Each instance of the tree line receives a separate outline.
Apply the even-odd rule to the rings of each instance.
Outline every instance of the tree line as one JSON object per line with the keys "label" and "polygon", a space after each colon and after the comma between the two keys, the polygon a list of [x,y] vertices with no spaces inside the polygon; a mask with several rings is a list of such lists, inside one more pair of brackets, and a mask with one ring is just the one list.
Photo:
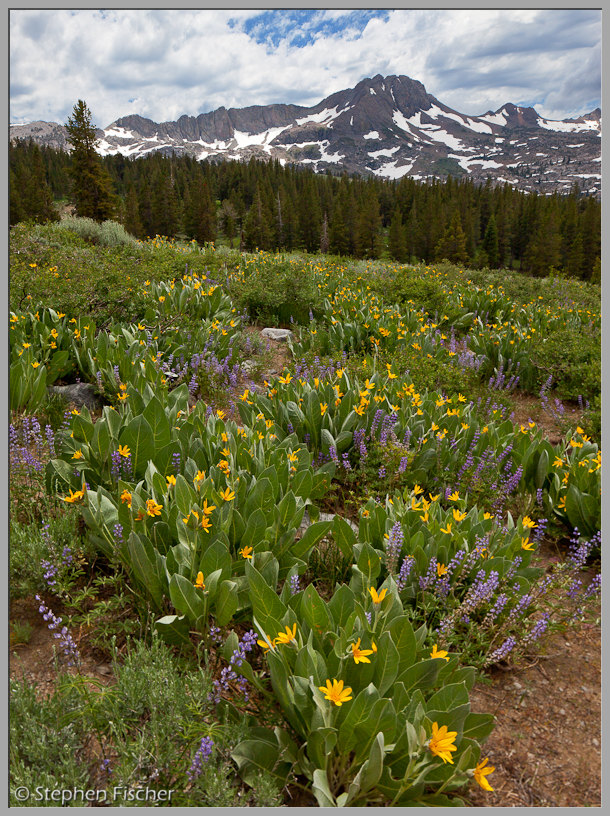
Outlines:
{"label": "tree line", "polygon": [[278,160],[200,161],[187,155],[156,152],[141,158],[97,155],[87,108],[80,100],[68,125],[73,147],[71,154],[21,140],[10,146],[10,222],[56,218],[52,200],[74,201],[76,213],[102,220],[115,217],[137,238],[160,235],[193,239],[201,243],[220,240],[247,250],[320,252],[364,258],[389,258],[400,262],[423,261],[430,264],[445,259],[464,266],[517,269],[535,276],[547,275],[551,268],[584,280],[599,280],[601,248],[601,201],[581,193],[576,183],[569,194],[544,195],[519,191],[506,184],[477,184],[468,179],[452,177],[422,181],[405,178],[396,181],[347,175],[318,174],[293,165],[282,165]]}

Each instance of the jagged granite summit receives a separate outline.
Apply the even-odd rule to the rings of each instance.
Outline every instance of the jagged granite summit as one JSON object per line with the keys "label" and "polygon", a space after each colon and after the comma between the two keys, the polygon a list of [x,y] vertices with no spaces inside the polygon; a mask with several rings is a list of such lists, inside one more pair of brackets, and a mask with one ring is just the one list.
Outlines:
{"label": "jagged granite summit", "polygon": [[[419,179],[458,174],[483,182],[489,177],[498,183],[508,182],[516,188],[544,193],[567,192],[576,180],[589,194],[601,193],[601,109],[571,120],[546,120],[532,108],[507,104],[479,116],[468,116],[453,110],[426,92],[423,84],[406,76],[376,76],[328,97],[312,107],[280,104],[227,109],[223,107],[196,117],[182,116],[176,121],[157,123],[136,114],[120,118],[101,131],[98,151],[103,155],[119,153],[137,158],[153,152],[184,153],[200,159],[247,159],[251,156],[307,166],[318,172],[344,172],[398,179],[407,176]],[[65,132],[60,124],[37,122],[27,125],[11,125],[11,138],[29,138],[66,150]]]}

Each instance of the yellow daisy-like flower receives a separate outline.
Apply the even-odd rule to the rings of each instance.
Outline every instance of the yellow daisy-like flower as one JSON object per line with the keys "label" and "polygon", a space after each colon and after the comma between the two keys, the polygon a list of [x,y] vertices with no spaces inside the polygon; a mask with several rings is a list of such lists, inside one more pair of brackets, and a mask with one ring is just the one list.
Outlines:
{"label": "yellow daisy-like flower", "polygon": [[118,449],[118,453],[123,457],[127,457],[131,454],[130,448],[126,445],[119,445]]}
{"label": "yellow daisy-like flower", "polygon": [[275,650],[275,641],[272,641],[269,636],[265,634],[263,637],[265,639],[261,640],[261,639],[257,640],[257,644],[267,652],[271,649]]}
{"label": "yellow daisy-like flower", "polygon": [[235,497],[235,493],[231,489],[227,487],[225,490],[220,492],[220,495],[224,502],[225,501],[230,501],[234,499]]}
{"label": "yellow daisy-like flower", "polygon": [[453,510],[453,516],[456,522],[460,522],[466,518],[466,514],[465,512],[461,512],[455,508]]}
{"label": "yellow daisy-like flower", "polygon": [[430,654],[430,658],[441,658],[447,661],[450,659],[446,650],[438,650],[437,646],[435,643]]}
{"label": "yellow daisy-like flower", "polygon": [[330,701],[339,707],[344,703],[352,699],[351,695],[352,691],[351,687],[344,687],[344,683],[343,680],[327,679],[325,687],[324,685],[317,688],[325,694],[325,699]]}
{"label": "yellow daisy-like flower", "polygon": [[296,641],[296,636],[297,624],[295,623],[292,629],[287,625],[285,627],[285,632],[279,632],[275,640],[276,641],[282,644],[288,644],[291,642]]}
{"label": "yellow daisy-like flower", "polygon": [[432,736],[428,743],[429,750],[435,755],[442,759],[444,763],[454,764],[450,752],[458,750],[454,743],[457,736],[457,731],[448,731],[447,726],[444,725],[439,728],[438,723],[434,722],[432,725]]}
{"label": "yellow daisy-like flower", "polygon": [[204,577],[203,572],[199,571],[197,575],[196,580],[194,583],[194,587],[201,589],[205,589]]}
{"label": "yellow daisy-like flower", "polygon": [[360,649],[361,638],[359,638],[355,644],[351,644],[352,654],[355,663],[370,663],[368,656],[374,653],[372,649],[370,650],[364,649]]}
{"label": "yellow daisy-like flower", "polygon": [[451,501],[458,501],[459,499],[459,490],[458,492],[457,490],[450,494],[449,499]]}
{"label": "yellow daisy-like flower", "polygon": [[176,484],[176,478],[174,475],[170,475],[166,477],[168,487],[171,486],[175,486]]}
{"label": "yellow daisy-like flower", "polygon": [[132,496],[130,492],[126,489],[124,489],[120,497],[122,503],[127,503],[129,508],[131,507],[132,501]]}
{"label": "yellow daisy-like flower", "polygon": [[386,596],[388,589],[384,588],[378,593],[375,587],[369,587],[369,593],[370,593],[374,603],[378,604],[382,602]]}
{"label": "yellow daisy-like flower", "polygon": [[253,548],[250,546],[246,546],[241,549],[237,552],[245,559],[252,559],[252,554]]}
{"label": "yellow daisy-like flower", "polygon": [[451,534],[452,527],[452,523],[447,523],[447,527],[445,528],[440,527],[441,532],[445,533],[446,534]]}
{"label": "yellow daisy-like flower", "polygon": [[83,458],[83,454],[82,450],[78,450],[73,454],[72,459],[79,459]]}
{"label": "yellow daisy-like flower", "polygon": [[161,515],[162,505],[158,504],[154,499],[150,499],[146,501],[147,510],[147,514],[152,517]]}
{"label": "yellow daisy-like flower", "polygon": [[534,543],[529,541],[529,537],[522,537],[521,542],[521,548],[527,551],[530,551],[534,549]]}
{"label": "yellow daisy-like flower", "polygon": [[210,519],[206,516],[204,516],[201,521],[201,526],[204,530],[204,531],[209,533],[210,530],[212,525]]}
{"label": "yellow daisy-like flower", "polygon": [[205,515],[209,515],[216,509],[216,505],[208,505],[207,500],[205,498],[203,506],[202,511]]}
{"label": "yellow daisy-like flower", "polygon": [[477,764],[474,770],[474,779],[485,791],[492,791],[494,790],[485,777],[495,770],[495,766],[487,766],[488,758],[486,758]]}
{"label": "yellow daisy-like flower", "polygon": [[524,528],[531,529],[537,527],[537,524],[527,516],[522,517],[522,524]]}
{"label": "yellow daisy-like flower", "polygon": [[61,497],[63,501],[70,503],[74,503],[78,501],[84,497],[84,489],[79,491],[73,492],[70,488],[70,495],[65,497]]}

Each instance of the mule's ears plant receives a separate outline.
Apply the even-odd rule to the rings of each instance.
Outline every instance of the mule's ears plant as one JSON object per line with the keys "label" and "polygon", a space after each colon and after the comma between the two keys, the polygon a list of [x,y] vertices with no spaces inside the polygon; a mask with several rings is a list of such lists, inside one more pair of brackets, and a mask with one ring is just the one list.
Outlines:
{"label": "mule's ears plant", "polygon": [[[311,585],[302,593],[277,595],[257,569],[249,565],[247,569],[255,625],[258,629],[274,695],[292,731],[254,728],[232,753],[243,779],[251,784],[258,769],[263,768],[275,776],[281,785],[302,775],[310,781],[319,806],[342,806],[364,804],[447,804],[451,801],[442,795],[444,790],[453,791],[470,780],[480,755],[480,742],[491,732],[493,717],[470,713],[468,692],[474,681],[475,669],[459,668],[457,658],[431,657],[425,650],[426,627],[414,632],[391,577],[385,586],[355,590],[343,584],[326,603]],[[448,729],[453,734],[451,751],[443,737]],[[254,677],[248,664],[245,677]]]}

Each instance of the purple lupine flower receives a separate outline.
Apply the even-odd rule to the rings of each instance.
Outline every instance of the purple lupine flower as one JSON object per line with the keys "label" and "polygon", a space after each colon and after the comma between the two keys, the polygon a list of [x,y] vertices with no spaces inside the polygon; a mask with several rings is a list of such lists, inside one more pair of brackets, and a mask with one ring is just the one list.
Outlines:
{"label": "purple lupine flower", "polygon": [[192,761],[190,768],[187,773],[188,778],[192,783],[202,772],[203,768],[203,764],[208,762],[212,753],[214,746],[213,740],[209,737],[203,737]]}
{"label": "purple lupine flower", "polygon": [[110,759],[103,759],[100,765],[100,771],[105,774],[109,776],[112,774],[112,769],[110,766]]}
{"label": "purple lupine flower", "polygon": [[378,473],[378,477],[381,478],[385,478],[386,474],[386,470],[385,466],[381,466],[379,469]]}
{"label": "purple lupine flower", "polygon": [[291,595],[297,595],[301,590],[299,579],[299,574],[293,574],[290,579],[290,589]]}
{"label": "purple lupine flower", "polygon": [[[60,631],[54,631],[52,636],[60,641],[59,645],[62,650],[68,666],[78,666],[81,661],[80,654],[77,646],[66,626],[63,626]],[[39,611],[42,615],[45,621],[49,621],[48,628],[52,631],[57,629],[62,622],[62,618],[55,616],[51,609],[46,606],[38,594],[35,597],[39,604]]]}
{"label": "purple lupine flower", "polygon": [[386,560],[386,568],[390,574],[394,574],[397,568],[399,558],[402,547],[404,536],[401,524],[398,520],[393,526],[390,531],[387,542],[385,546]]}
{"label": "purple lupine flower", "polygon": [[45,571],[43,577],[47,584],[47,586],[55,591],[53,588],[55,587],[57,583],[55,579],[57,575],[58,571],[58,566],[50,561],[43,559],[40,564]]}
{"label": "purple lupine flower", "polygon": [[527,645],[539,639],[545,632],[548,626],[550,616],[550,612],[546,612],[537,620],[528,633],[527,632],[522,641],[522,645]]}
{"label": "purple lupine flower", "polygon": [[601,573],[596,574],[583,594],[583,600],[587,600],[600,592],[601,588]]}
{"label": "purple lupine flower", "polygon": [[503,659],[513,650],[516,645],[516,640],[512,635],[503,642],[501,646],[492,653],[486,660],[486,665],[498,662]]}
{"label": "purple lupine flower", "polygon": [[121,524],[115,524],[113,528],[113,535],[116,543],[119,544],[123,543],[123,528]]}
{"label": "purple lupine flower", "polygon": [[350,463],[349,459],[349,455],[347,451],[342,454],[342,463],[345,470],[351,471],[352,469],[351,463]]}
{"label": "purple lupine flower", "polygon": [[398,576],[396,580],[398,591],[401,592],[405,588],[409,574],[415,562],[414,557],[409,555],[405,557],[401,566]]}

